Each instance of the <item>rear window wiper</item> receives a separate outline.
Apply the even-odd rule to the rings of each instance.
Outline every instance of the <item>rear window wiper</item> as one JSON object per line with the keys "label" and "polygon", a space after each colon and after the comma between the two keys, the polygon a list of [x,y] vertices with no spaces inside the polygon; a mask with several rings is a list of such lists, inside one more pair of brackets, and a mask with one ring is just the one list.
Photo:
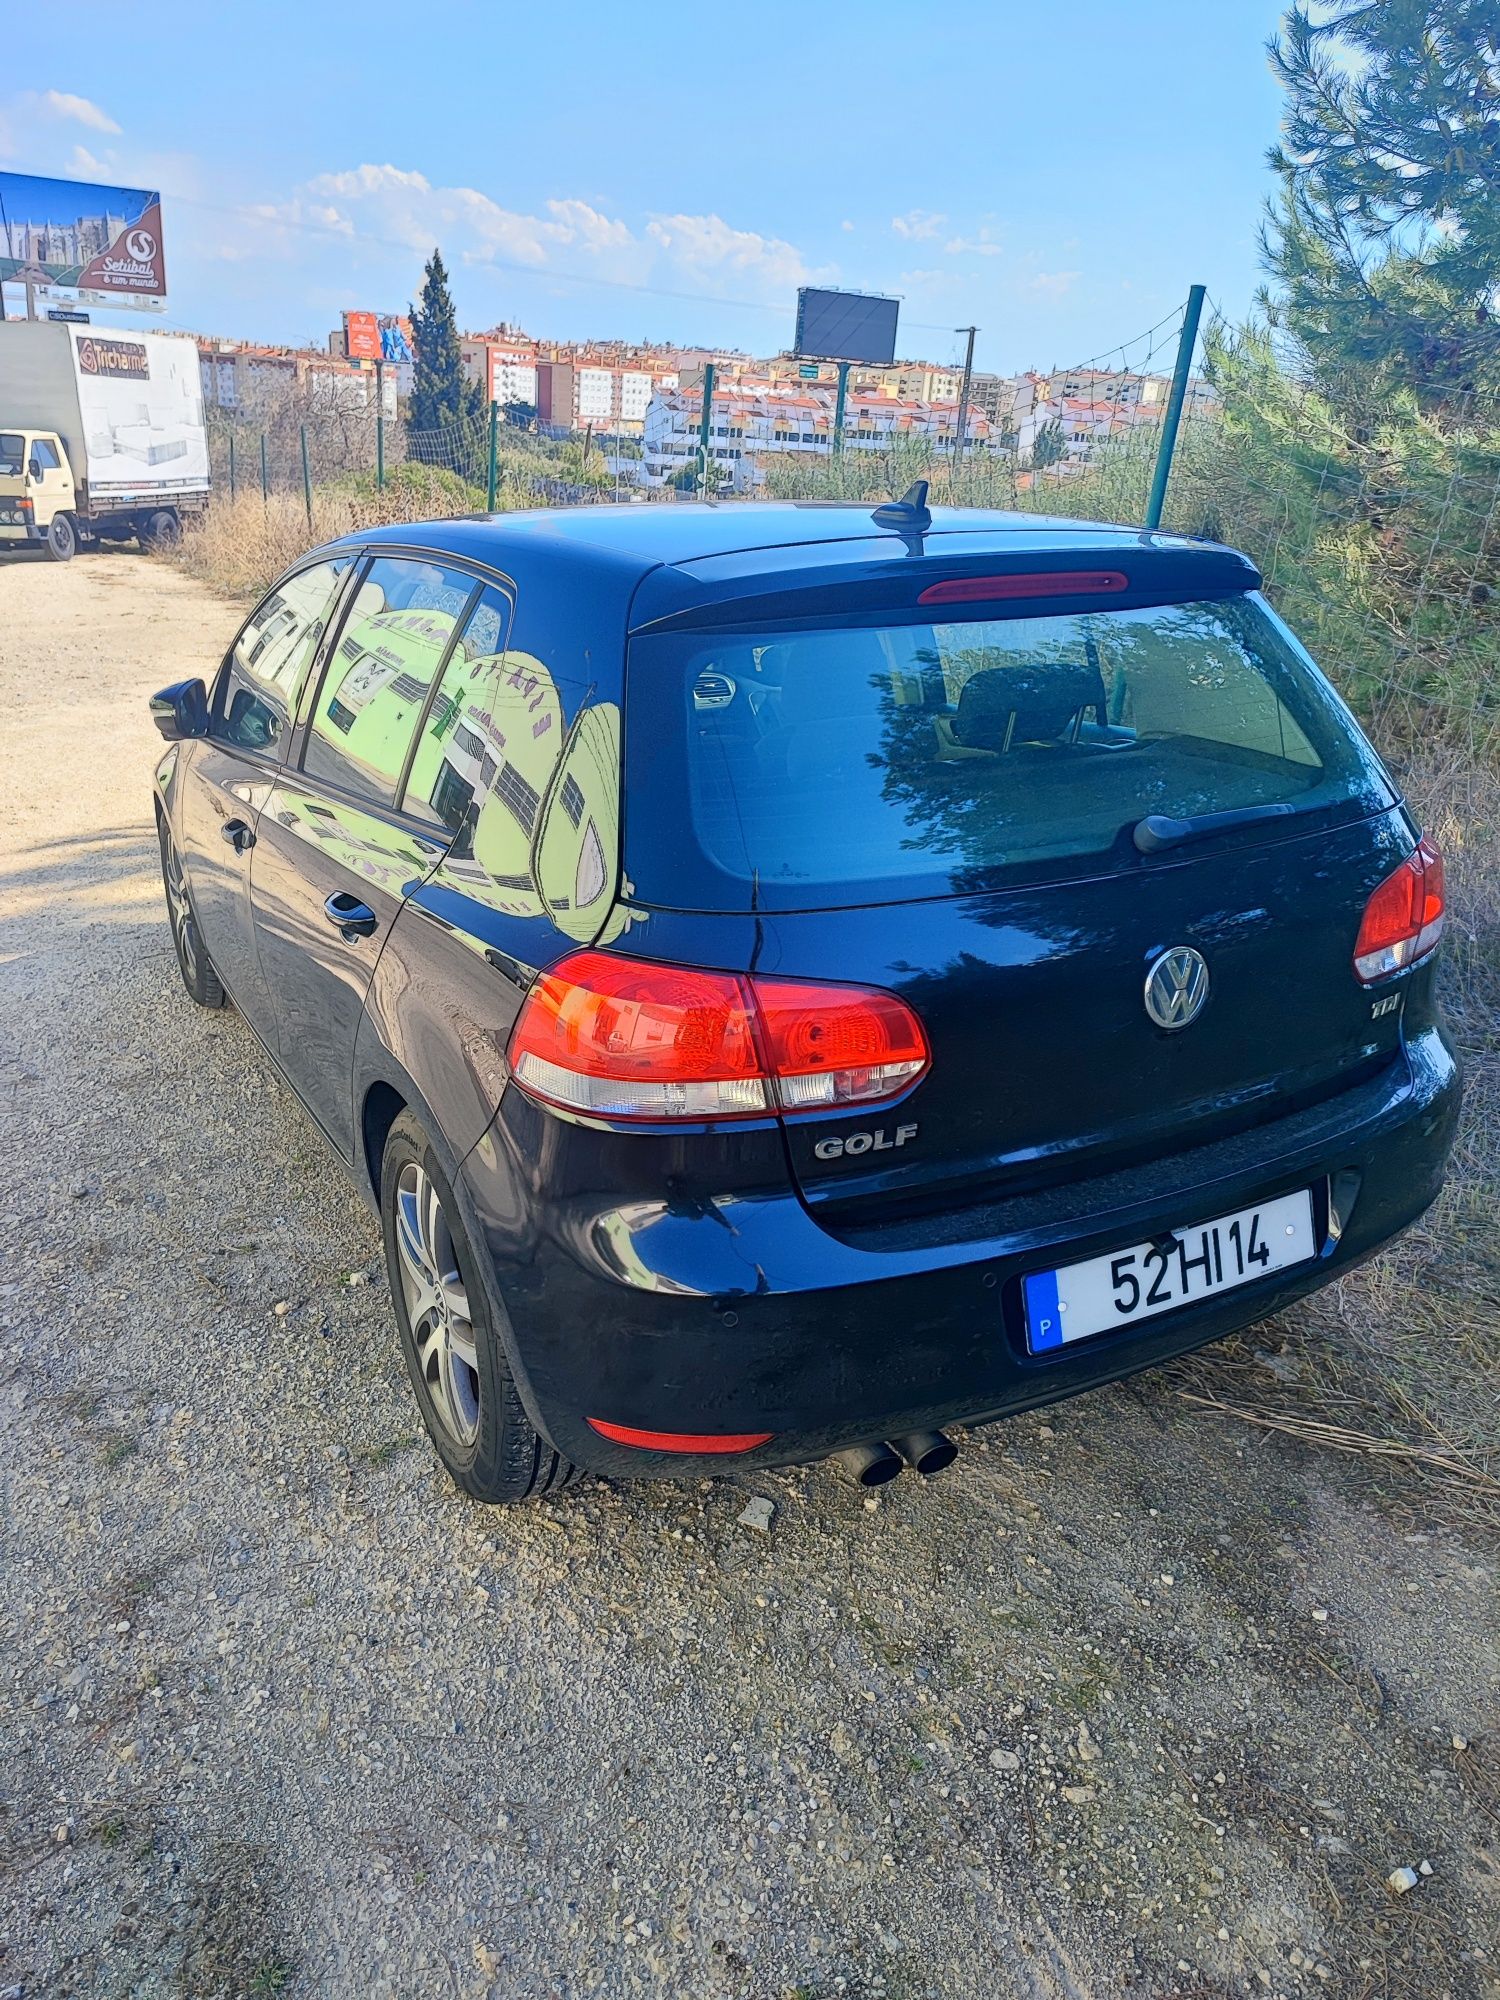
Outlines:
{"label": "rear window wiper", "polygon": [[1255,805],[1185,818],[1177,818],[1156,814],[1146,815],[1133,829],[1133,843],[1141,853],[1150,854],[1223,831],[1274,818],[1289,816],[1297,810],[1292,804],[1283,802]]}

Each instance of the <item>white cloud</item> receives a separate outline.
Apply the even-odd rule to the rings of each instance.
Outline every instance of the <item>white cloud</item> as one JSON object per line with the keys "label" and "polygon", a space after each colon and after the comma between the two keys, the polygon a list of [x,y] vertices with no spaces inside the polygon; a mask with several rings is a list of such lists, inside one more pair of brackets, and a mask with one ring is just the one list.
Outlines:
{"label": "white cloud", "polygon": [[122,129],[105,111],[92,101],[79,95],[52,90],[30,95],[37,106],[55,116],[74,121],[103,134],[118,135]]}
{"label": "white cloud", "polygon": [[969,254],[990,257],[1003,255],[1003,245],[994,239],[987,227],[982,227],[974,237],[955,236],[944,243],[943,248],[947,255]]}
{"label": "white cloud", "polygon": [[1036,296],[1061,297],[1071,290],[1081,275],[1076,269],[1051,273],[1039,272],[1024,281],[1021,289]]}
{"label": "white cloud", "polygon": [[832,275],[831,270],[810,268],[800,250],[784,240],[733,227],[716,214],[701,215],[652,216],[645,234],[680,271],[701,278],[719,279],[727,276],[763,292],[787,297],[795,286]]}
{"label": "white cloud", "polygon": [[900,238],[907,240],[920,240],[936,238],[948,220],[945,214],[918,208],[913,208],[903,215],[892,217],[890,225],[892,232]]}
{"label": "white cloud", "polygon": [[856,225],[851,219],[845,219],[840,222],[840,227],[843,232],[852,233],[855,229]]}

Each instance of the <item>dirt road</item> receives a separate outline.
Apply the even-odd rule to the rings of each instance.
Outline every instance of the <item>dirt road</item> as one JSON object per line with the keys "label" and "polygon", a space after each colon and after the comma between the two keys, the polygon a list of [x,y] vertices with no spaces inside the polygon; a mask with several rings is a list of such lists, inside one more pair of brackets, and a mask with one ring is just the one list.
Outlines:
{"label": "dirt road", "polygon": [[[951,1474],[865,1496],[826,1469],[684,1488],[587,1484],[551,1506],[485,1513],[452,1491],[422,1439],[401,1371],[373,1225],[236,1016],[195,1013],[178,985],[163,917],[149,799],[148,691],[215,662],[236,613],[172,570],[126,554],[0,568],[0,1101],[6,1168],[0,1211],[0,1489],[4,1500],[0,1619],[0,1992],[48,1995],[668,1996],[668,2000],[1021,2000],[1021,1996],[1495,1995],[1500,1647],[1493,1554],[1420,1487],[1374,1489],[1347,1461],[1199,1410],[1157,1377],[972,1437]],[[1342,1334],[1338,1301],[1251,1336],[1242,1366],[1271,1378]],[[768,1534],[740,1525],[748,1488],[775,1503]],[[1428,1863],[1405,1896],[1385,1886],[1392,1869]]]}

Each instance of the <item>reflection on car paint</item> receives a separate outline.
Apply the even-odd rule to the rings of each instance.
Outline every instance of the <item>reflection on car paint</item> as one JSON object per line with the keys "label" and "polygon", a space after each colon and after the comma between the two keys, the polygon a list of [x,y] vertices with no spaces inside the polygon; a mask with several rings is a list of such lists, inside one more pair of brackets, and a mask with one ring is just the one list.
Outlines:
{"label": "reflection on car paint", "polygon": [[620,713],[615,703],[592,704],[578,714],[558,756],[557,746],[564,733],[562,698],[546,666],[533,656],[513,651],[501,656],[488,707],[473,702],[450,720],[444,758],[431,796],[463,811],[463,826],[434,880],[504,914],[520,917],[550,916],[563,934],[579,940],[617,937],[626,925],[625,912],[611,912],[618,880]]}

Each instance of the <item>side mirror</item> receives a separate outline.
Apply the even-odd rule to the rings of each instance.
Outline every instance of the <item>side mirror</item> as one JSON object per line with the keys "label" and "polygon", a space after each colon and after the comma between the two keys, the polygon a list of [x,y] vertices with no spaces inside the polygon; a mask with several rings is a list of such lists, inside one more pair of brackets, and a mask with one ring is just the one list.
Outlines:
{"label": "side mirror", "polygon": [[43,474],[43,469],[40,462],[35,456],[28,460],[28,477],[35,481],[40,481]]}
{"label": "side mirror", "polygon": [[199,678],[174,684],[152,696],[149,703],[152,718],[161,736],[168,741],[205,736],[208,731],[208,704],[205,683]]}

